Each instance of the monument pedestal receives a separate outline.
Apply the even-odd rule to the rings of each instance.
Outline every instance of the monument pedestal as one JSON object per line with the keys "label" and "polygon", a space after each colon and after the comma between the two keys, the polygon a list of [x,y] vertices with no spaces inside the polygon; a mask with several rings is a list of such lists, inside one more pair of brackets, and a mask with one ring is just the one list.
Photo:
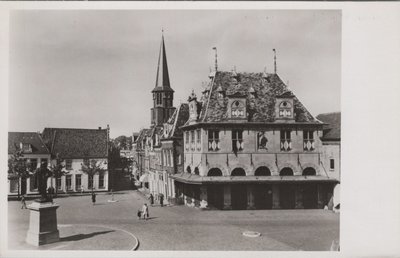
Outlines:
{"label": "monument pedestal", "polygon": [[30,209],[30,218],[29,229],[27,233],[26,242],[31,245],[38,246],[55,242],[59,241],[59,232],[57,226],[57,218],[56,211],[59,206],[50,202],[37,202],[35,201],[27,207]]}

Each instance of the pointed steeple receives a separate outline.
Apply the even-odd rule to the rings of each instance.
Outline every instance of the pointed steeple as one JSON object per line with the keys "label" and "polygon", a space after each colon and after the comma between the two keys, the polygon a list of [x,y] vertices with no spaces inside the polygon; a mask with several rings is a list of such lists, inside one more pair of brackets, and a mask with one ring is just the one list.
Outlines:
{"label": "pointed steeple", "polygon": [[165,90],[169,91],[173,91],[170,86],[170,83],[168,69],[166,54],[165,47],[164,39],[164,35],[162,33],[162,37],[160,47],[158,62],[157,70],[157,74],[155,87],[152,91],[165,91]]}

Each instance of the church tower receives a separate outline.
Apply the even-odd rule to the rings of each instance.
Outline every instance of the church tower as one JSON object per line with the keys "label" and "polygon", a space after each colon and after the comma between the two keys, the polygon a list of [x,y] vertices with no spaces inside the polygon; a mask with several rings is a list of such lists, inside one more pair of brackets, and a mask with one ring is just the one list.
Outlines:
{"label": "church tower", "polygon": [[162,126],[169,118],[173,114],[175,110],[173,106],[173,98],[174,90],[170,86],[169,76],[167,62],[166,53],[165,49],[164,36],[162,35],[158,61],[156,80],[155,87],[152,91],[153,97],[153,107],[151,110],[151,126]]}

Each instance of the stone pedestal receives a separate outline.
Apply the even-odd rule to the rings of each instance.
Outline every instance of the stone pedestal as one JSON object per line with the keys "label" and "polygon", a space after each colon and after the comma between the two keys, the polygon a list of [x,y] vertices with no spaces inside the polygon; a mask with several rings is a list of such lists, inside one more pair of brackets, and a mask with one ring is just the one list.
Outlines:
{"label": "stone pedestal", "polygon": [[35,201],[27,207],[30,209],[30,218],[29,229],[27,233],[26,242],[31,245],[38,246],[55,242],[59,241],[59,232],[57,226],[57,220],[56,209],[60,206],[55,204],[48,202],[41,203]]}

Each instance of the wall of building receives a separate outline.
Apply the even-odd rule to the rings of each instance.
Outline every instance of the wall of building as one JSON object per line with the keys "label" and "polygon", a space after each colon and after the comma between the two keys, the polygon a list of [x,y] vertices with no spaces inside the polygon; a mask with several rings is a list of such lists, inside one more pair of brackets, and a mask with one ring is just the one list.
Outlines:
{"label": "wall of building", "polygon": [[[334,141],[336,142],[324,142],[322,148],[322,162],[325,169],[330,177],[334,177],[340,181],[340,165],[341,167],[340,158],[340,142]],[[335,160],[334,161],[334,167],[333,170],[330,166],[331,159]]]}
{"label": "wall of building", "polygon": [[240,167],[244,169],[248,175],[254,175],[254,171],[261,166],[267,166],[270,170],[272,175],[279,175],[279,171],[285,167],[291,167],[295,175],[301,175],[304,169],[308,167],[313,167],[316,171],[316,173],[324,175],[324,171],[322,171],[320,161],[322,153],[321,131],[314,130],[314,143],[315,149],[312,151],[305,151],[303,147],[303,130],[291,130],[291,137],[292,149],[289,151],[281,151],[281,147],[280,130],[266,130],[266,136],[268,140],[266,149],[258,149],[257,140],[257,133],[262,130],[243,130],[243,139],[244,147],[242,151],[239,151],[235,154],[232,150],[232,130],[220,130],[219,136],[220,146],[220,150],[216,151],[208,151],[208,130],[201,129],[201,148],[197,142],[197,134],[195,134],[194,144],[191,140],[191,136],[189,136],[189,142],[186,141],[187,137],[184,137],[185,141],[184,146],[185,150],[184,159],[184,170],[187,171],[189,166],[192,173],[197,166],[201,176],[206,176],[209,170],[214,167],[221,169],[224,175],[229,175],[235,167]]}

